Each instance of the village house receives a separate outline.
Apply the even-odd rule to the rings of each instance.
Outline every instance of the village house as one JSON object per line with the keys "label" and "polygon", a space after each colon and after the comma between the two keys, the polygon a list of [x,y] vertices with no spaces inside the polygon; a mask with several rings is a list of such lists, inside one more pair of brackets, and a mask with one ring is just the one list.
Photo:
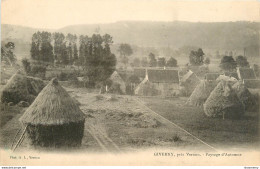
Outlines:
{"label": "village house", "polygon": [[237,72],[224,72],[224,75],[230,77],[236,78],[238,80],[239,79],[238,76]]}
{"label": "village house", "polygon": [[250,79],[256,79],[256,75],[253,69],[251,68],[243,68],[239,67],[238,69],[237,67],[237,73],[239,80]]}
{"label": "village house", "polygon": [[176,95],[179,91],[179,74],[178,70],[174,70],[156,69],[146,69],[146,74],[144,80],[136,87],[135,92],[136,95],[153,96],[158,95],[167,96],[171,96]]}
{"label": "village house", "polygon": [[256,75],[253,69],[251,68],[237,68],[237,72],[239,80],[242,81],[242,82],[247,88],[258,89],[260,88],[260,80],[256,78]]}
{"label": "village house", "polygon": [[214,81],[219,77],[220,73],[207,73],[205,76],[205,80],[212,81]]}

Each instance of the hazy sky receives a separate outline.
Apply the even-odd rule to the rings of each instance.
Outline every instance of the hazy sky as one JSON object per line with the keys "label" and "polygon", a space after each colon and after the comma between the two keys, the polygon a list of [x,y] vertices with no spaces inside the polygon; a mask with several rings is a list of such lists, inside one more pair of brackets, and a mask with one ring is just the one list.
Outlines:
{"label": "hazy sky", "polygon": [[260,21],[259,1],[248,1],[214,0],[207,0],[203,1],[197,0],[182,1],[172,0],[4,0],[1,4],[1,23],[20,25],[41,28],[60,28],[68,25],[81,24],[104,23],[108,23],[125,20],[135,20],[158,21],[174,21],[178,20],[185,21],[198,22],[196,21],[205,22],[238,21],[244,20],[249,21]]}

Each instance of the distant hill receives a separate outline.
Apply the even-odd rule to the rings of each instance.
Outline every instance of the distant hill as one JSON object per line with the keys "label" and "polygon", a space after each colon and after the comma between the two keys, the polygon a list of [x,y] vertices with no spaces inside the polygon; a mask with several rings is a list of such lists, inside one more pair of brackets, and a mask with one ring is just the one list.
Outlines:
{"label": "distant hill", "polygon": [[[56,30],[48,30],[52,32],[56,31],[66,33],[81,34],[85,34],[90,36],[94,33],[98,33],[103,34],[107,33],[112,36],[115,44],[126,43],[141,47],[169,47],[175,49],[185,46],[198,46],[206,49],[219,50],[243,50],[245,47],[251,56],[259,56],[259,42],[260,22],[234,22],[202,23],[182,22],[178,21],[174,22],[162,22],[128,21],[122,21],[120,22],[105,24],[72,25]],[[16,39],[17,41],[21,41],[25,43],[30,43],[32,34],[39,30],[33,28],[9,25],[1,24],[2,32],[2,41],[8,39]]]}

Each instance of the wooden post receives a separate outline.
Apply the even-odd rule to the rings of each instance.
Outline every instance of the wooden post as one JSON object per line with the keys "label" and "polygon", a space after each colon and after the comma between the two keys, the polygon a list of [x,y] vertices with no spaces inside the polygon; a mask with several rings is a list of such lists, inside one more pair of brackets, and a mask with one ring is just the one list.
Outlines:
{"label": "wooden post", "polygon": [[13,153],[19,144],[20,146],[20,142],[23,142],[21,141],[26,131],[27,127],[27,124],[22,134],[14,148],[13,151]]}

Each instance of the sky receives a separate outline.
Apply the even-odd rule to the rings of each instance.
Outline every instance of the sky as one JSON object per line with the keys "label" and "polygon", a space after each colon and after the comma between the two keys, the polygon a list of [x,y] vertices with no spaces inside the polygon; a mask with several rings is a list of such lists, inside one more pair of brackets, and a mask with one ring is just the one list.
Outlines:
{"label": "sky", "polygon": [[239,21],[260,21],[260,1],[254,0],[233,1],[231,0],[187,0],[183,1],[179,0],[2,0],[1,5],[1,23],[26,26],[37,28],[43,28],[56,29],[71,25],[81,24],[110,23],[121,21],[168,21],[166,22],[177,21],[204,22],[216,22]]}

